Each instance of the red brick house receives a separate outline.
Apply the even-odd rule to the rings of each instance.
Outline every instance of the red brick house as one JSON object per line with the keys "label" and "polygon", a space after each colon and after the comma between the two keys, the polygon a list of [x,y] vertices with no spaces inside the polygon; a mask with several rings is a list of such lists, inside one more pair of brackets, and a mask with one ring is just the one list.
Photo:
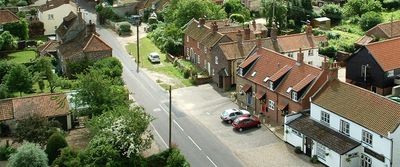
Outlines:
{"label": "red brick house", "polygon": [[326,61],[321,69],[307,64],[303,62],[303,52],[299,53],[297,60],[292,59],[272,50],[264,48],[259,48],[249,55],[239,66],[236,84],[237,98],[239,106],[255,113],[264,113],[266,123],[276,125],[282,125],[284,121],[284,115],[291,113],[296,113],[310,108],[310,104],[309,97],[313,95],[328,79],[328,75],[337,75],[337,70],[330,73]]}
{"label": "red brick house", "polygon": [[194,19],[189,21],[186,28],[184,32],[184,54],[187,60],[189,60],[196,65],[202,69],[208,72],[210,76],[214,76],[218,72],[214,66],[216,61],[218,62],[213,55],[216,51],[217,46],[219,43],[230,42],[235,41],[238,30],[244,30],[240,31],[246,40],[255,39],[256,34],[262,34],[266,35],[266,28],[258,24],[254,24],[254,26],[245,27],[232,23],[230,23],[225,20],[206,20],[202,18],[198,21]]}

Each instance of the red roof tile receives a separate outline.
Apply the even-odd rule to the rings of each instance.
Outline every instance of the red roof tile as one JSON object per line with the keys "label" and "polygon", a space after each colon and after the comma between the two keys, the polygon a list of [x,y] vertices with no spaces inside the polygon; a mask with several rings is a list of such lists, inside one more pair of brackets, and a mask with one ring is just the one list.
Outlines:
{"label": "red roof tile", "polygon": [[251,56],[250,56],[246,59],[245,60],[242,64],[239,65],[239,67],[244,68],[246,67],[259,58],[259,55],[253,55]]}
{"label": "red roof tile", "polygon": [[370,36],[374,36],[378,38],[382,38],[387,39],[391,38],[398,37],[400,36],[400,20],[395,21],[386,23],[382,23],[377,25],[366,32],[366,35]]}
{"label": "red roof tile", "polygon": [[62,5],[71,3],[68,1],[70,0],[50,0],[52,1],[47,1],[46,4],[44,4],[38,7],[39,11],[42,12],[53,9],[57,8]]}
{"label": "red roof tile", "polygon": [[290,66],[286,65],[280,69],[269,78],[269,81],[270,79],[273,83],[274,82],[286,74],[291,68]]}
{"label": "red roof tile", "polygon": [[400,37],[396,38],[383,41],[372,43],[365,46],[384,71],[388,71],[400,68],[400,55],[399,57],[400,51]]}
{"label": "red roof tile", "polygon": [[316,77],[316,76],[310,74],[307,76],[302,80],[295,85],[292,89],[297,92],[301,90],[306,86],[312,82]]}
{"label": "red roof tile", "polygon": [[0,10],[0,25],[3,24],[9,23],[18,22],[19,20],[18,16],[17,16],[9,10]]}
{"label": "red roof tile", "polygon": [[92,34],[91,38],[89,40],[86,44],[86,45],[83,49],[84,52],[93,52],[97,51],[112,50],[112,48],[108,45],[96,35],[94,34]]}

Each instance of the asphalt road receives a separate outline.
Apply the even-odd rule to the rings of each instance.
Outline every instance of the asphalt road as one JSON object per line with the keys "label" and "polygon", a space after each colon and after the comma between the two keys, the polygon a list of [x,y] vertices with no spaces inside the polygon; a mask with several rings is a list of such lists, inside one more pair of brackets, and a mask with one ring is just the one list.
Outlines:
{"label": "asphalt road", "polygon": [[[168,93],[151,80],[144,72],[136,71],[136,64],[130,57],[130,56],[115,38],[110,31],[99,27],[98,32],[103,40],[113,48],[113,55],[121,61],[124,69],[122,77],[137,103],[144,107],[146,111],[157,119],[151,123],[156,141],[162,149],[166,149],[168,145],[168,97],[169,97]],[[225,166],[230,167],[243,166],[242,164],[229,148],[221,142],[205,127],[195,120],[188,116],[183,112],[179,110],[176,106],[172,105],[173,118],[172,135],[172,143],[175,143],[193,167],[215,166],[221,167]]]}

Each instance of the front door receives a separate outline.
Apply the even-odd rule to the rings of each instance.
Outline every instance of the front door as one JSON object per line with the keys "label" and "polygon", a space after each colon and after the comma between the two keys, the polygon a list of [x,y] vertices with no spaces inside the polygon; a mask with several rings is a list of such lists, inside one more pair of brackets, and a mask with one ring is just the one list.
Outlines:
{"label": "front door", "polygon": [[312,143],[313,143],[311,138],[305,137],[306,141],[306,145],[305,143],[306,147],[306,155],[310,156],[311,158],[312,147]]}
{"label": "front door", "polygon": [[219,76],[219,80],[218,85],[219,88],[223,88],[223,76]]}

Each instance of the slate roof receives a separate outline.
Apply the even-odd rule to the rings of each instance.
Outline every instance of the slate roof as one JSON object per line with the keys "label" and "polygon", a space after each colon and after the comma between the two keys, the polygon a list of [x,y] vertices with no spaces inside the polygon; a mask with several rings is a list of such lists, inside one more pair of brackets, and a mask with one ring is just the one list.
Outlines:
{"label": "slate roof", "polygon": [[0,25],[3,24],[9,23],[18,22],[19,20],[18,16],[17,16],[9,10],[0,10]]}
{"label": "slate roof", "polygon": [[68,1],[70,0],[49,0],[51,1],[47,1],[46,4],[44,4],[38,7],[38,10],[41,12],[47,11],[53,9],[57,8],[62,5],[71,3]]}
{"label": "slate roof", "polygon": [[68,30],[73,24],[76,20],[77,19],[77,15],[71,11],[67,16],[63,18],[63,22],[58,27],[56,30],[56,34],[61,35],[59,36],[64,36]]}
{"label": "slate roof", "polygon": [[361,144],[357,142],[344,135],[329,128],[311,119],[307,116],[302,116],[287,124],[287,125],[292,128],[298,131],[306,136],[311,138],[321,144],[325,146],[339,154],[342,155],[355,148]]}
{"label": "slate roof", "polygon": [[366,32],[366,35],[371,36],[375,36],[375,37],[388,39],[390,38],[399,37],[400,35],[400,20],[395,21],[386,23],[382,23],[377,25]]}
{"label": "slate roof", "polygon": [[26,116],[30,114],[36,113],[43,116],[48,117],[53,117],[58,116],[65,115],[69,114],[69,107],[67,99],[65,94],[61,93],[55,94],[46,94],[9,99],[0,100],[0,121],[12,119],[18,119],[16,120],[22,119]]}
{"label": "slate roof", "polygon": [[[310,75],[317,76],[310,84],[314,82],[321,76],[323,71],[320,69],[304,63],[301,63],[301,65],[296,65],[296,60],[294,60],[281,54],[266,48],[260,48],[247,58],[247,59],[239,66],[243,68],[244,66],[249,64],[256,59],[258,60],[255,63],[243,77],[266,88],[268,87],[267,82],[264,81],[266,77],[270,77],[279,76],[284,78],[279,85],[274,91],[286,97],[291,98],[287,91],[289,87],[293,87],[297,84],[302,82],[304,78]],[[256,71],[257,72],[255,76],[251,78],[251,74]],[[285,73],[283,76],[280,74]],[[303,96],[306,94],[304,92]]]}
{"label": "slate roof", "polygon": [[312,102],[340,116],[350,120],[362,126],[383,136],[388,136],[388,132],[392,132],[400,125],[400,104],[393,101],[385,97],[367,90],[347,83],[341,82],[337,80],[334,80],[324,85],[321,90],[312,97]]}
{"label": "slate roof", "polygon": [[383,41],[377,42],[366,45],[366,47],[370,53],[381,67],[383,71],[387,71],[396,69],[400,68],[400,55],[399,57],[400,51],[400,37],[396,38],[390,39]]}

